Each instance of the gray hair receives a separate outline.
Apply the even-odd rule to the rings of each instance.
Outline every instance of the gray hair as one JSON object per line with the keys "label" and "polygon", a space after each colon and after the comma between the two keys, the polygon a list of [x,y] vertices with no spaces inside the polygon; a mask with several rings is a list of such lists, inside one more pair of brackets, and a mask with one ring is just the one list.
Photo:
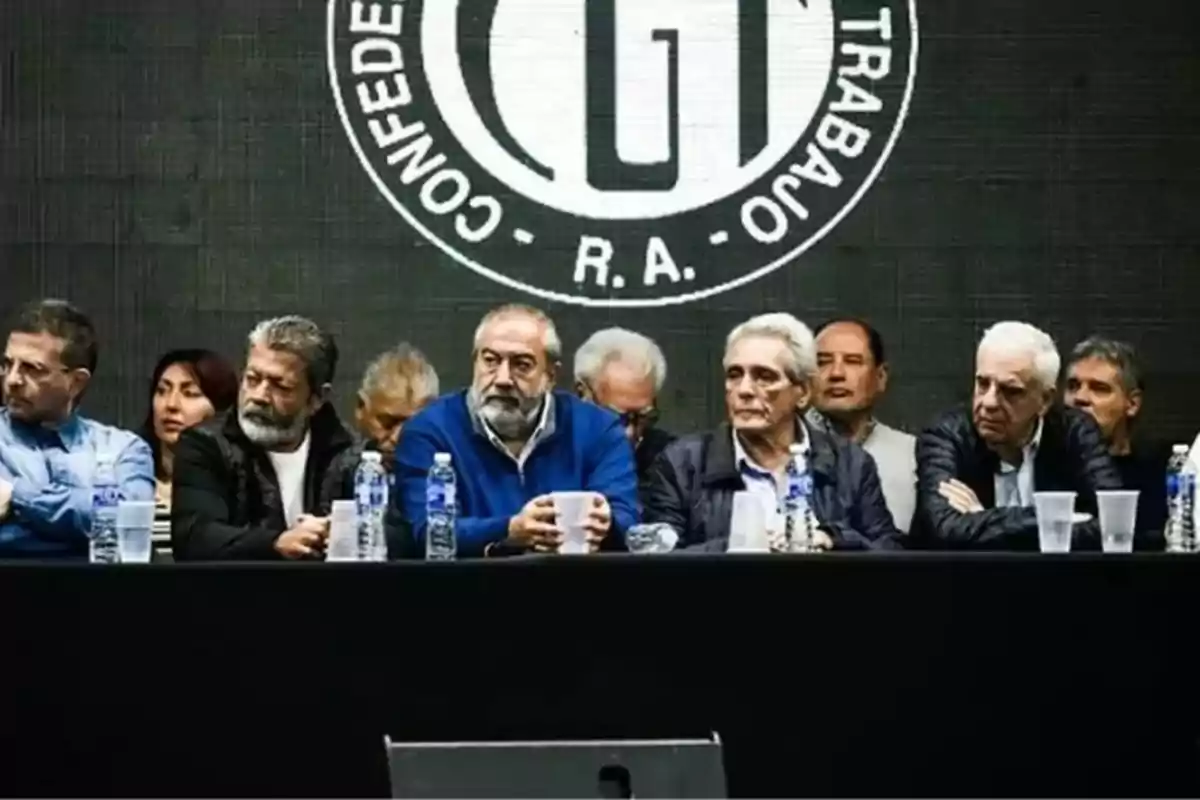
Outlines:
{"label": "gray hair", "polygon": [[779,338],[786,344],[789,355],[789,363],[785,370],[789,378],[795,382],[808,382],[817,370],[816,346],[813,334],[807,326],[791,314],[779,312],[756,316],[737,326],[731,331],[726,340],[726,354],[738,340],[751,336],[761,336]]}
{"label": "gray hair", "polygon": [[509,316],[525,316],[543,324],[543,347],[549,363],[557,363],[561,360],[562,346],[554,323],[546,313],[536,308],[523,304],[513,303],[503,305],[488,312],[483,318],[476,329],[473,340],[474,351],[478,351],[484,331],[488,324],[498,319]]}
{"label": "gray hair", "polygon": [[1056,386],[1061,366],[1061,358],[1054,341],[1047,333],[1027,323],[1018,321],[1003,321],[995,324],[986,330],[979,342],[977,354],[985,350],[1011,355],[1026,356],[1033,362],[1035,379],[1043,389],[1052,389]]}
{"label": "gray hair", "polygon": [[574,374],[576,381],[592,385],[607,364],[618,362],[644,370],[643,375],[652,379],[656,392],[661,391],[666,379],[667,371],[666,359],[658,345],[648,337],[633,331],[617,327],[595,331],[574,354]]}
{"label": "gray hair", "polygon": [[257,324],[248,337],[250,347],[258,345],[274,350],[290,353],[298,357],[304,362],[308,381],[313,392],[318,394],[325,385],[332,383],[335,373],[338,357],[338,349],[332,336],[324,331],[312,320],[297,315],[291,315],[265,320]]}
{"label": "gray hair", "polygon": [[439,395],[439,379],[434,368],[421,351],[406,342],[402,342],[376,357],[366,368],[359,391],[361,397],[367,398],[377,394],[399,391],[405,395],[404,400],[417,405]]}
{"label": "gray hair", "polygon": [[1091,336],[1073,347],[1070,357],[1070,364],[1093,358],[1104,361],[1117,368],[1120,382],[1125,392],[1141,391],[1143,387],[1142,373],[1135,348],[1129,343],[1100,336]]}

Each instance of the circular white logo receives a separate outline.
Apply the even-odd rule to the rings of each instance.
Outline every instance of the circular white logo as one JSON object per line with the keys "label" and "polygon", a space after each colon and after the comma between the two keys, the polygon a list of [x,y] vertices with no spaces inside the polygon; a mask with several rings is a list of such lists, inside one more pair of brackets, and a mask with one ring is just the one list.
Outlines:
{"label": "circular white logo", "polygon": [[658,306],[698,299],[739,286],[790,262],[820,240],[853,208],[882,168],[901,130],[910,100],[917,59],[915,0],[411,0],[375,3],[328,0],[328,69],[338,110],[357,156],[381,193],[413,227],[455,260],[498,282],[549,299],[594,306]]}

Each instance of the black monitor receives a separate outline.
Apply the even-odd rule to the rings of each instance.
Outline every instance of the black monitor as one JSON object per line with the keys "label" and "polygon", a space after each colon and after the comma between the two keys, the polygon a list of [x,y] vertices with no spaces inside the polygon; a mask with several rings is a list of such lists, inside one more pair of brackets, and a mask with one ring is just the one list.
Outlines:
{"label": "black monitor", "polygon": [[392,798],[627,798],[725,798],[726,787],[720,740],[714,733],[711,739],[420,743],[386,741]]}

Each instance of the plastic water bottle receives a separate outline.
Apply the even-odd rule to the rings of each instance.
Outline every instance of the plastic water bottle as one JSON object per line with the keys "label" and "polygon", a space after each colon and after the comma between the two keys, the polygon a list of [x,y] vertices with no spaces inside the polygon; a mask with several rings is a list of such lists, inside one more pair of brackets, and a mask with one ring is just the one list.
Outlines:
{"label": "plastic water bottle", "polygon": [[117,517],[120,500],[120,490],[115,471],[115,460],[111,454],[102,454],[98,457],[92,484],[92,516],[89,534],[89,562],[94,563],[114,564],[120,562]]}
{"label": "plastic water bottle", "polygon": [[1197,471],[1195,463],[1189,458],[1179,476],[1179,489],[1181,516],[1181,529],[1185,552],[1192,552],[1196,550],[1198,545],[1195,524],[1195,497],[1197,478]]}
{"label": "plastic water bottle", "polygon": [[426,492],[426,522],[425,543],[427,560],[454,560],[457,556],[457,546],[455,528],[457,510],[456,487],[456,476],[452,467],[450,453],[437,453],[427,477]]}
{"label": "plastic water bottle", "polygon": [[1166,484],[1167,516],[1165,536],[1167,552],[1190,552],[1196,549],[1196,542],[1194,522],[1194,506],[1196,475],[1195,468],[1189,458],[1189,446],[1185,444],[1175,444],[1172,449],[1172,453],[1167,465]]}
{"label": "plastic water bottle", "polygon": [[810,552],[813,548],[813,527],[811,523],[811,509],[810,504],[812,483],[803,446],[798,444],[794,444],[789,447],[789,457],[786,473],[787,479],[784,503],[786,537],[790,552]]}
{"label": "plastic water bottle", "polygon": [[356,521],[357,535],[357,559],[364,561],[387,561],[384,521],[388,500],[388,478],[379,452],[368,451],[363,454],[355,475]]}

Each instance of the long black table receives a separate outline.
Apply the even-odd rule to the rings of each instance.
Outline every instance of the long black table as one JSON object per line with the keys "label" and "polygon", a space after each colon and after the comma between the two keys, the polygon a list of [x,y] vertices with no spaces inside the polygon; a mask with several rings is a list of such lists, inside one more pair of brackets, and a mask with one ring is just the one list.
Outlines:
{"label": "long black table", "polygon": [[418,740],[701,736],[715,729],[725,741],[729,789],[733,796],[826,795],[1184,795],[1200,791],[1196,691],[1200,558],[1153,556],[946,555],[925,553],[804,557],[608,556],[447,564],[69,566],[19,563],[0,566],[0,787],[6,795],[175,796],[387,796],[383,735]]}

